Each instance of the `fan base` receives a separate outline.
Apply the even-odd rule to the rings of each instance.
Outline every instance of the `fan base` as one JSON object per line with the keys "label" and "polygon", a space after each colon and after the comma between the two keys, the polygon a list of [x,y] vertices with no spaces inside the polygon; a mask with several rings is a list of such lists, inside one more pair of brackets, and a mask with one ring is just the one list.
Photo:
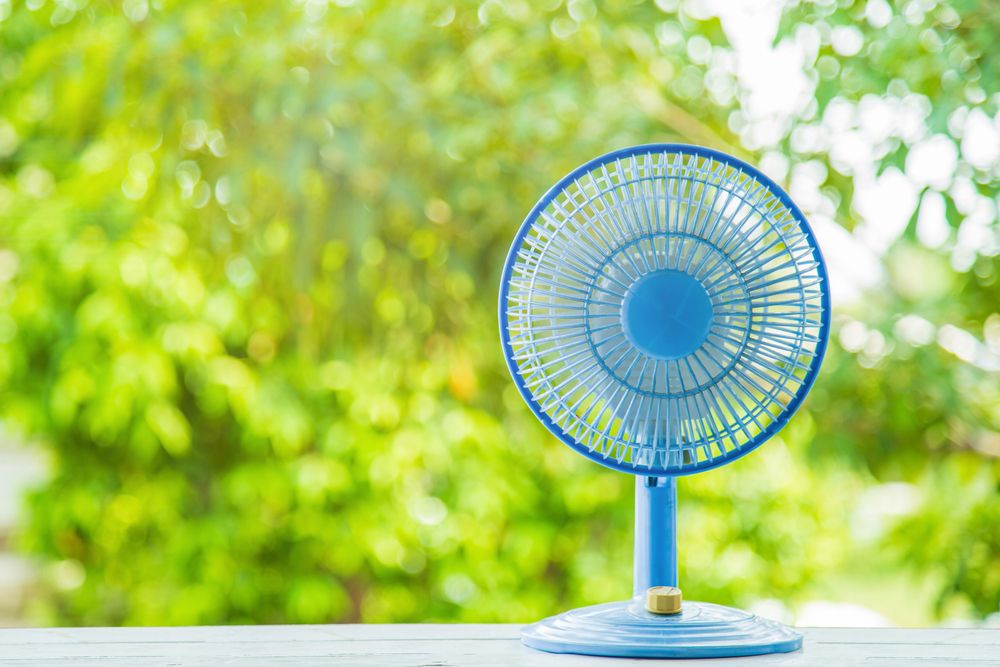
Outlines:
{"label": "fan base", "polygon": [[662,658],[697,658],[730,657],[790,652],[802,647],[802,635],[781,624],[738,609],[713,604],[684,601],[681,613],[668,616],[653,614],[645,610],[642,598],[602,604],[572,610],[526,626],[521,631],[522,643],[531,648],[554,653],[566,653],[618,657]]}

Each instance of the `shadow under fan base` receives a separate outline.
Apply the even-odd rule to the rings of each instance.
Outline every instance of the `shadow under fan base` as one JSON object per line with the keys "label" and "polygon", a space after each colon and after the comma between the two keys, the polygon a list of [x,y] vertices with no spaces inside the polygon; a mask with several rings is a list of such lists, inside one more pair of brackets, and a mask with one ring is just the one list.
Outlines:
{"label": "shadow under fan base", "polygon": [[531,648],[553,653],[566,653],[613,657],[662,658],[708,658],[731,657],[791,652],[802,647],[802,635],[776,621],[762,618],[748,612],[714,604],[684,601],[681,613],[670,616],[652,614],[644,609],[642,597],[631,600],[597,605],[572,610],[526,626],[521,631],[522,644]]}

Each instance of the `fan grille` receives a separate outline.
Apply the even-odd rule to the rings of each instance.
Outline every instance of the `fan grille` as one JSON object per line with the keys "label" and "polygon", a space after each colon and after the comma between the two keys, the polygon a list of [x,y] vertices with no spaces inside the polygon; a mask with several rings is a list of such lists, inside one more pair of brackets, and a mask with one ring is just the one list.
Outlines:
{"label": "fan grille", "polygon": [[[822,359],[829,327],[829,298],[823,260],[803,216],[778,187],[747,165],[722,154],[694,147],[668,145],[639,147],[604,156],[578,169],[549,192],[526,219],[511,249],[501,290],[500,321],[511,373],[532,409],[557,436],[589,457],[616,468],[640,474],[684,474],[714,467],[745,454],[780,428],[807,392]],[[642,325],[646,303],[629,311],[626,297],[646,279],[663,274],[685,274],[701,285],[711,302],[702,333],[693,333],[695,349],[676,356],[645,347],[628,325]],[[698,329],[697,316],[681,303],[665,332]]]}

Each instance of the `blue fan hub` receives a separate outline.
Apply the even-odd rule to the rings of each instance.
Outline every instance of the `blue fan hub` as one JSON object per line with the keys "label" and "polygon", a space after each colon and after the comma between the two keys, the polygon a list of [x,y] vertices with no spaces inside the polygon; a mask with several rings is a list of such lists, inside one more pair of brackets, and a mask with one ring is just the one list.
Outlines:
{"label": "blue fan hub", "polygon": [[695,277],[683,271],[672,269],[664,269],[647,273],[630,287],[622,303],[622,325],[624,333],[630,343],[651,358],[662,360],[676,360],[688,356],[703,345],[712,327],[714,316],[713,304],[707,290]]}

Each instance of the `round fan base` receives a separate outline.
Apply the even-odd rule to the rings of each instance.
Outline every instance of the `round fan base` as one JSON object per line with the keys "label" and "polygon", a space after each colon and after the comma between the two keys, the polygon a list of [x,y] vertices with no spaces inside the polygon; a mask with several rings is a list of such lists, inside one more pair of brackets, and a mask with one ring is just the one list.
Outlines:
{"label": "round fan base", "polygon": [[790,652],[802,647],[802,635],[778,622],[762,618],[745,611],[719,605],[684,601],[681,613],[669,616],[652,614],[644,609],[642,598],[627,601],[615,602],[575,609],[526,626],[521,631],[522,643],[528,647],[554,653],[566,653],[618,657],[657,658],[695,658],[730,657]]}

